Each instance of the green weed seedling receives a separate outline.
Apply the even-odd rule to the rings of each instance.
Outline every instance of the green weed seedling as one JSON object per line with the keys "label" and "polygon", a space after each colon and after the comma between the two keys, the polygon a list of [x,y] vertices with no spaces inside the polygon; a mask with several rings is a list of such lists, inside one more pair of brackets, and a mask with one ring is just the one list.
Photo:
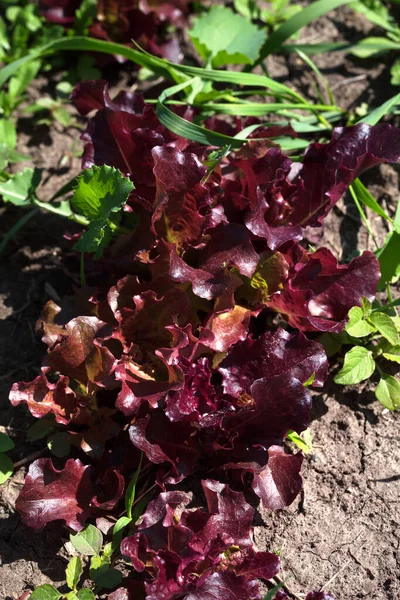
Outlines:
{"label": "green weed seedling", "polygon": [[[353,307],[349,313],[349,319],[344,331],[338,335],[325,334],[320,339],[327,349],[328,354],[337,352],[342,346],[353,346],[345,353],[343,365],[334,378],[335,383],[342,385],[353,385],[369,379],[377,371],[379,375],[379,382],[375,390],[376,397],[385,408],[392,410],[400,408],[400,380],[385,371],[385,365],[392,363],[400,364],[400,317],[393,313],[393,306],[373,307],[368,300],[364,298],[362,307]],[[332,341],[336,342],[337,346],[332,345]]]}

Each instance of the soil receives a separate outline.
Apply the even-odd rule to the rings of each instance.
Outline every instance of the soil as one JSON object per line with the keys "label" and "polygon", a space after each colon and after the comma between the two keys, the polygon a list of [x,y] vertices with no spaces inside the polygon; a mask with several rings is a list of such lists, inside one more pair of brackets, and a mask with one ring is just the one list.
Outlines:
{"label": "soil", "polygon": [[[398,600],[400,596],[399,564],[400,554],[400,472],[399,415],[386,412],[374,398],[373,383],[341,389],[330,382],[321,394],[314,394],[312,431],[314,451],[306,458],[303,472],[304,492],[290,508],[273,513],[261,510],[254,535],[259,549],[279,551],[282,563],[281,575],[294,598],[303,598],[306,591],[323,587],[339,600]],[[77,283],[77,265],[64,236],[66,222],[54,216],[42,214],[29,222],[10,243],[0,262],[0,424],[15,440],[15,448],[10,454],[15,462],[44,447],[43,441],[27,444],[26,432],[33,420],[24,408],[10,408],[8,394],[13,381],[33,379],[39,371],[44,347],[34,334],[34,327],[44,302],[72,293]],[[66,532],[60,523],[52,523],[38,534],[26,528],[14,510],[15,500],[23,483],[25,469],[23,465],[1,489],[0,596],[6,600],[16,598],[25,590],[47,582],[62,586],[68,557]],[[353,110],[364,102],[376,106],[394,94],[386,61],[361,61],[345,58],[342,52],[317,56],[315,61],[332,86],[337,101],[343,108]],[[47,199],[79,171],[80,161],[76,154],[77,129],[60,127],[34,128],[26,120],[22,128],[19,151],[30,155],[35,166],[45,169],[41,198]],[[329,215],[321,232],[310,242],[325,244],[344,261],[361,250],[375,247],[350,199],[345,196]],[[370,32],[371,26],[347,8],[341,8],[304,30],[301,42],[356,40]],[[314,98],[313,76],[299,58],[282,56],[267,59],[270,75],[297,89],[307,97]],[[385,165],[370,172],[364,182],[389,214],[393,214],[399,197],[399,167]],[[7,206],[0,209],[3,233],[15,222],[21,214],[16,208]],[[381,219],[369,213],[370,223],[379,245],[387,234],[387,226]],[[31,89],[35,98],[46,83],[41,81]],[[133,83],[130,73],[123,81]]]}

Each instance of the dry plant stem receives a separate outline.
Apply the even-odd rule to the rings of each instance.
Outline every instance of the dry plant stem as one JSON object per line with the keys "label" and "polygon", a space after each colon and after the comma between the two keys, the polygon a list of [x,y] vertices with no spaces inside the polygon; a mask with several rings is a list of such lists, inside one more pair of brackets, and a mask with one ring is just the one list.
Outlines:
{"label": "dry plant stem", "polygon": [[351,562],[351,559],[350,559],[330,578],[320,589],[320,591],[322,591],[328,587],[339,575],[340,573],[346,569]]}
{"label": "dry plant stem", "polygon": [[14,463],[14,470],[15,470],[26,464],[28,464],[39,458],[45,453],[46,449],[45,447],[44,449],[37,451]]}

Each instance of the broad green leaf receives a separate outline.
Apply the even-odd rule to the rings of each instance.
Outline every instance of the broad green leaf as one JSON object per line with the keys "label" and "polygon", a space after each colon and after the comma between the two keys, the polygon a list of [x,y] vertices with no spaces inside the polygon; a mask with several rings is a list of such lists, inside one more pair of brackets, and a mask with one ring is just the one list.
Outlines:
{"label": "broad green leaf", "polygon": [[260,49],[265,39],[265,33],[252,24],[251,21],[235,13],[229,8],[222,6],[212,6],[208,12],[194,20],[194,25],[189,34],[197,50],[207,64],[211,62],[213,67],[217,68],[229,64],[253,64],[258,57]]}
{"label": "broad green leaf", "polygon": [[364,312],[362,308],[355,306],[350,309],[348,316],[349,316],[349,320],[345,327],[346,332],[353,337],[358,338],[364,337],[375,331],[375,327],[369,323],[364,319]]}
{"label": "broad green leaf", "polygon": [[85,588],[83,589],[82,589],[77,592],[77,596],[79,600],[95,600],[95,597],[93,593],[90,589]]}
{"label": "broad green leaf", "polygon": [[0,121],[0,142],[11,150],[15,150],[17,139],[16,129],[15,125],[13,121],[9,119],[2,118]]}
{"label": "broad green leaf", "polygon": [[99,555],[103,544],[103,537],[101,531],[92,525],[88,525],[84,530],[74,535],[70,534],[70,540],[73,545],[77,551],[84,555],[93,556]]}
{"label": "broad green leaf", "polygon": [[363,347],[355,346],[345,355],[344,364],[341,370],[336,375],[334,378],[335,383],[343,385],[352,385],[368,379],[373,373],[375,369],[375,363],[372,356],[372,352]]}
{"label": "broad green leaf", "polygon": [[318,337],[318,340],[322,345],[328,358],[334,356],[341,348],[343,343],[337,334],[328,333],[324,333]]}
{"label": "broad green leaf", "polygon": [[40,182],[42,171],[39,169],[27,168],[19,172],[6,182],[0,182],[0,195],[2,195],[5,202],[10,202],[19,206],[28,205],[34,198],[34,193]]}
{"label": "broad green leaf", "polygon": [[388,360],[399,363],[400,365],[400,345],[396,346],[390,346],[392,347],[386,349],[384,353],[383,351],[383,356]]}
{"label": "broad green leaf", "polygon": [[29,600],[57,600],[62,597],[62,594],[51,585],[49,584],[43,584],[45,585],[38,586],[32,593],[29,598]]}
{"label": "broad green leaf", "polygon": [[122,540],[123,534],[125,528],[132,520],[132,518],[125,516],[121,516],[115,524],[113,528],[112,536],[112,546],[113,552],[119,549]]}
{"label": "broad green leaf", "polygon": [[14,448],[14,443],[13,441],[7,434],[0,432],[0,452],[6,452]]}
{"label": "broad green leaf", "polygon": [[400,276],[400,232],[394,231],[388,235],[382,248],[375,253],[380,263],[381,278],[378,284],[378,290],[384,289],[386,283],[395,283]]}
{"label": "broad green leaf", "polygon": [[55,421],[53,415],[42,418],[34,422],[32,426],[28,429],[27,436],[27,440],[31,442],[36,441],[42,439],[54,430],[56,426]]}
{"label": "broad green leaf", "polygon": [[143,456],[143,452],[141,455],[139,464],[135,472],[133,477],[126,490],[125,497],[125,509],[127,513],[127,518],[132,518],[132,508],[135,497],[136,491],[136,486],[140,472]]}
{"label": "broad green leaf", "polygon": [[399,335],[397,331],[396,326],[391,317],[384,313],[380,312],[374,312],[370,315],[369,319],[382,336],[393,346],[400,344]]}
{"label": "broad green leaf", "polygon": [[66,569],[66,581],[68,586],[71,590],[75,590],[83,572],[82,562],[80,558],[74,555],[70,560]]}
{"label": "broad green leaf", "polygon": [[292,430],[288,431],[287,435],[287,439],[292,442],[301,450],[306,454],[309,454],[312,450],[312,441],[311,434],[309,428],[300,435]]}
{"label": "broad green leaf", "polygon": [[386,408],[390,410],[395,410],[400,408],[400,381],[393,376],[382,373],[381,379],[375,391],[376,397],[382,405]]}
{"label": "broad green leaf", "polygon": [[120,171],[112,167],[106,166],[99,167],[95,166],[90,169],[85,170],[78,180],[71,202],[76,210],[90,221],[88,228],[74,247],[82,252],[94,252],[97,257],[101,255],[102,250],[110,240],[112,234],[110,218],[112,214],[121,210],[134,187],[133,183],[122,175]]}
{"label": "broad green leaf", "polygon": [[122,573],[116,569],[111,568],[108,560],[104,561],[101,557],[95,556],[91,559],[89,572],[91,578],[98,586],[103,587],[107,589],[111,589],[117,586],[121,582],[122,578]]}
{"label": "broad green leaf", "polygon": [[12,474],[14,468],[13,463],[9,457],[5,454],[0,453],[0,485],[4,483]]}
{"label": "broad green leaf", "polygon": [[69,455],[71,449],[71,445],[69,440],[69,436],[67,432],[57,432],[49,437],[47,444],[50,451],[54,456],[61,458],[65,457]]}
{"label": "broad green leaf", "polygon": [[90,589],[85,588],[80,590],[76,594],[79,600],[95,600],[95,597],[93,593]]}

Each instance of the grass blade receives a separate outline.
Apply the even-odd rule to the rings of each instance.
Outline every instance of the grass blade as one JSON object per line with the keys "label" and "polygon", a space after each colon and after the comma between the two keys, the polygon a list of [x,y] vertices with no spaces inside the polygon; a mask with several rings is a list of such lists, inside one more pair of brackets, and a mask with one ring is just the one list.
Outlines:
{"label": "grass blade", "polygon": [[385,115],[390,113],[392,108],[400,103],[400,93],[394,96],[375,109],[370,113],[359,121],[360,122],[366,123],[370,125],[374,125],[378,123]]}
{"label": "grass blade", "polygon": [[351,0],[317,0],[299,12],[289,19],[275,31],[270,35],[261,49],[259,58],[255,64],[260,64],[268,55],[279,50],[284,42],[303,27],[326,13],[331,11],[343,5],[351,2]]}

